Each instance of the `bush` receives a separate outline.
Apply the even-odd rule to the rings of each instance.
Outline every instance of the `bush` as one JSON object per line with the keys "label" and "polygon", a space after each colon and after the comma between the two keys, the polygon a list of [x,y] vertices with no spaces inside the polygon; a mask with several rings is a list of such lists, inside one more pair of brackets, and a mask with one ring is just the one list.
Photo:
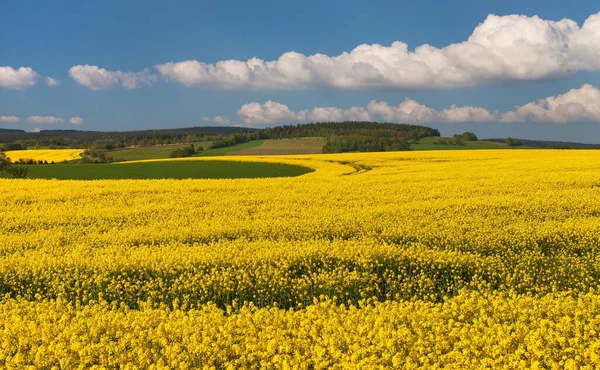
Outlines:
{"label": "bush", "polygon": [[170,157],[173,158],[189,157],[196,153],[195,147],[192,143],[190,146],[187,146],[183,148],[178,148],[174,150],[170,153]]}
{"label": "bush", "polygon": [[458,135],[454,135],[455,137],[459,137],[466,141],[477,141],[478,139],[478,138],[474,133],[470,132],[463,132],[462,134]]}
{"label": "bush", "polygon": [[18,167],[12,166],[6,170],[6,172],[15,178],[25,178],[27,177],[28,169],[23,167]]}
{"label": "bush", "polygon": [[27,174],[27,169],[22,167],[14,167],[9,158],[5,156],[4,152],[0,150],[0,172],[5,172],[15,178],[25,178]]}
{"label": "bush", "polygon": [[82,153],[82,157],[83,157],[81,161],[83,163],[110,163],[113,161],[112,157],[108,156],[106,152],[96,149],[88,149]]}
{"label": "bush", "polygon": [[516,138],[507,137],[505,142],[507,146],[513,147],[517,146],[521,146],[522,145],[522,141],[519,139],[514,139]]}
{"label": "bush", "polygon": [[464,146],[465,144],[462,137],[460,136],[454,136],[452,140],[451,138],[451,144],[456,145]]}

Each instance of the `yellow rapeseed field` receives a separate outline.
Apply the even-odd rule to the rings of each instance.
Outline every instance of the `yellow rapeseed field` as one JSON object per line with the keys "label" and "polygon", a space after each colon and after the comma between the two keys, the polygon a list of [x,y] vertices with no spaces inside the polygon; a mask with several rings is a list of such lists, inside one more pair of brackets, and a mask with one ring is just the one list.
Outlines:
{"label": "yellow rapeseed field", "polygon": [[80,155],[85,150],[81,149],[41,149],[37,150],[27,150],[9,151],[5,152],[6,156],[10,158],[13,163],[21,159],[32,159],[37,161],[39,160],[58,163],[60,162],[73,160],[81,158]]}
{"label": "yellow rapeseed field", "polygon": [[591,369],[600,368],[600,152],[576,150],[488,150],[210,158],[197,160],[269,161],[300,164],[317,170],[296,178],[216,180],[128,180],[76,181],[0,179],[0,368],[41,368],[208,369],[273,368],[324,369],[328,368]]}

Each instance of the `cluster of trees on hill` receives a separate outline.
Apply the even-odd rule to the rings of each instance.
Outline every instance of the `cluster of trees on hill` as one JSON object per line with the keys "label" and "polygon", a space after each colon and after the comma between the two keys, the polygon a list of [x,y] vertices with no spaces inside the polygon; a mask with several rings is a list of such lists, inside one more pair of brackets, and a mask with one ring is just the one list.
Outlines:
{"label": "cluster of trees on hill", "polygon": [[314,137],[326,137],[327,141],[323,148],[323,153],[356,152],[395,151],[410,150],[410,141],[429,136],[440,136],[439,131],[430,127],[413,125],[371,122],[324,122],[297,125],[279,126],[260,130],[264,137],[275,139],[283,138]]}
{"label": "cluster of trees on hill", "polygon": [[273,139],[284,138],[313,137],[333,137],[345,135],[373,136],[380,137],[399,137],[408,140],[415,140],[429,136],[440,136],[439,130],[424,126],[402,124],[371,122],[360,122],[348,121],[346,122],[326,122],[291,125],[279,126],[262,129],[261,133],[267,138]]}
{"label": "cluster of trees on hill", "polygon": [[430,127],[413,125],[371,122],[349,122],[326,122],[279,126],[259,130],[251,132],[240,132],[213,142],[210,148],[217,148],[231,146],[252,140],[312,137],[326,137],[327,141],[323,149],[325,153],[358,151],[376,151],[409,150],[409,141],[429,136],[440,136],[439,131]]}
{"label": "cluster of trees on hill", "polygon": [[344,135],[329,138],[323,148],[323,153],[361,152],[401,151],[410,150],[410,144],[404,139],[397,137],[382,137],[359,135]]}
{"label": "cluster of trees on hill", "polygon": [[464,146],[466,141],[477,141],[478,139],[476,135],[474,133],[470,132],[465,132],[461,134],[454,134],[452,138],[444,140],[444,139],[437,140],[432,142],[432,144],[437,145],[455,145]]}

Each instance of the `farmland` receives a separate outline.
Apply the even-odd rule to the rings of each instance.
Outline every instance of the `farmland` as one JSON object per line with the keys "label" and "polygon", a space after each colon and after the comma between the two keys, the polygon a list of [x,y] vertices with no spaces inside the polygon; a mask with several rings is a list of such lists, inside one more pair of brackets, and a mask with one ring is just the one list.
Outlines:
{"label": "farmland", "polygon": [[283,139],[276,139],[264,140],[261,145],[250,148],[239,150],[229,153],[231,155],[278,155],[301,154],[315,154],[322,153],[322,149],[326,142],[326,139],[321,137],[303,137],[305,138]]}
{"label": "farmland", "polygon": [[6,152],[6,156],[10,158],[14,163],[20,159],[29,159],[46,161],[59,163],[59,162],[76,160],[80,158],[80,154],[85,150],[82,149],[41,149],[37,150],[28,150],[10,151]]}
{"label": "farmland", "polygon": [[[458,150],[481,149],[514,149],[508,146],[504,143],[478,140],[479,141],[465,141],[462,146],[450,143],[452,139],[451,137],[427,137],[421,139],[416,143],[411,144],[410,149],[413,150]],[[445,142],[444,144],[440,144],[440,142]]]}
{"label": "farmland", "polygon": [[[144,147],[121,149],[108,151],[107,154],[116,161],[130,161],[151,159],[168,158],[173,150],[183,148],[191,144],[181,144],[179,145],[163,145]],[[192,144],[198,149],[200,148],[205,149],[211,144],[207,142],[201,142]]]}
{"label": "farmland", "polygon": [[[183,148],[188,146],[191,144],[181,144],[179,145],[161,145],[157,146],[122,149],[107,151],[107,154],[117,161],[135,161],[168,158],[173,150]],[[193,143],[196,149],[202,148],[202,151],[198,151],[195,155],[200,157],[207,156],[220,156],[238,152],[259,146],[264,143],[261,139],[228,147],[209,149],[211,142],[201,142]]]}
{"label": "farmland", "polygon": [[496,368],[595,368],[599,367],[600,287],[600,152],[577,150],[468,150],[193,158],[176,159],[169,164],[226,161],[303,166],[315,170],[302,176],[261,179],[60,181],[36,179],[16,180],[0,179],[0,339],[0,364],[5,367],[82,367],[244,368],[417,367]]}

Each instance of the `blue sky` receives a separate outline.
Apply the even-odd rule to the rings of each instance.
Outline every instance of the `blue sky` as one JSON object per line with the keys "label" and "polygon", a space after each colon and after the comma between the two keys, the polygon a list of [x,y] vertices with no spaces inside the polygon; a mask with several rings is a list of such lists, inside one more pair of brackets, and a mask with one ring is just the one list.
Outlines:
{"label": "blue sky", "polygon": [[[502,136],[600,142],[600,90],[600,5],[594,1],[429,1],[409,2],[387,1],[220,2],[178,1],[177,5],[156,1],[51,2],[3,1],[0,14],[0,69],[0,106],[0,128],[36,129],[71,128],[86,130],[118,130],[232,124],[260,126],[330,119],[368,119],[425,124],[439,128],[445,135],[470,129],[482,137]],[[431,45],[436,55],[448,56],[447,62],[414,51],[423,44]],[[264,72],[244,74],[251,58],[259,58]],[[289,62],[268,66],[290,50],[300,54]],[[454,52],[447,45],[465,43],[481,23],[478,36]],[[364,52],[337,57],[363,44],[370,45]],[[396,40],[406,44],[408,55],[398,56],[403,46],[391,47]],[[320,63],[310,56],[323,53],[327,62]],[[220,61],[237,60],[235,65],[216,66]],[[47,76],[58,81],[58,86],[48,86]],[[488,20],[490,13],[501,17]]]}

